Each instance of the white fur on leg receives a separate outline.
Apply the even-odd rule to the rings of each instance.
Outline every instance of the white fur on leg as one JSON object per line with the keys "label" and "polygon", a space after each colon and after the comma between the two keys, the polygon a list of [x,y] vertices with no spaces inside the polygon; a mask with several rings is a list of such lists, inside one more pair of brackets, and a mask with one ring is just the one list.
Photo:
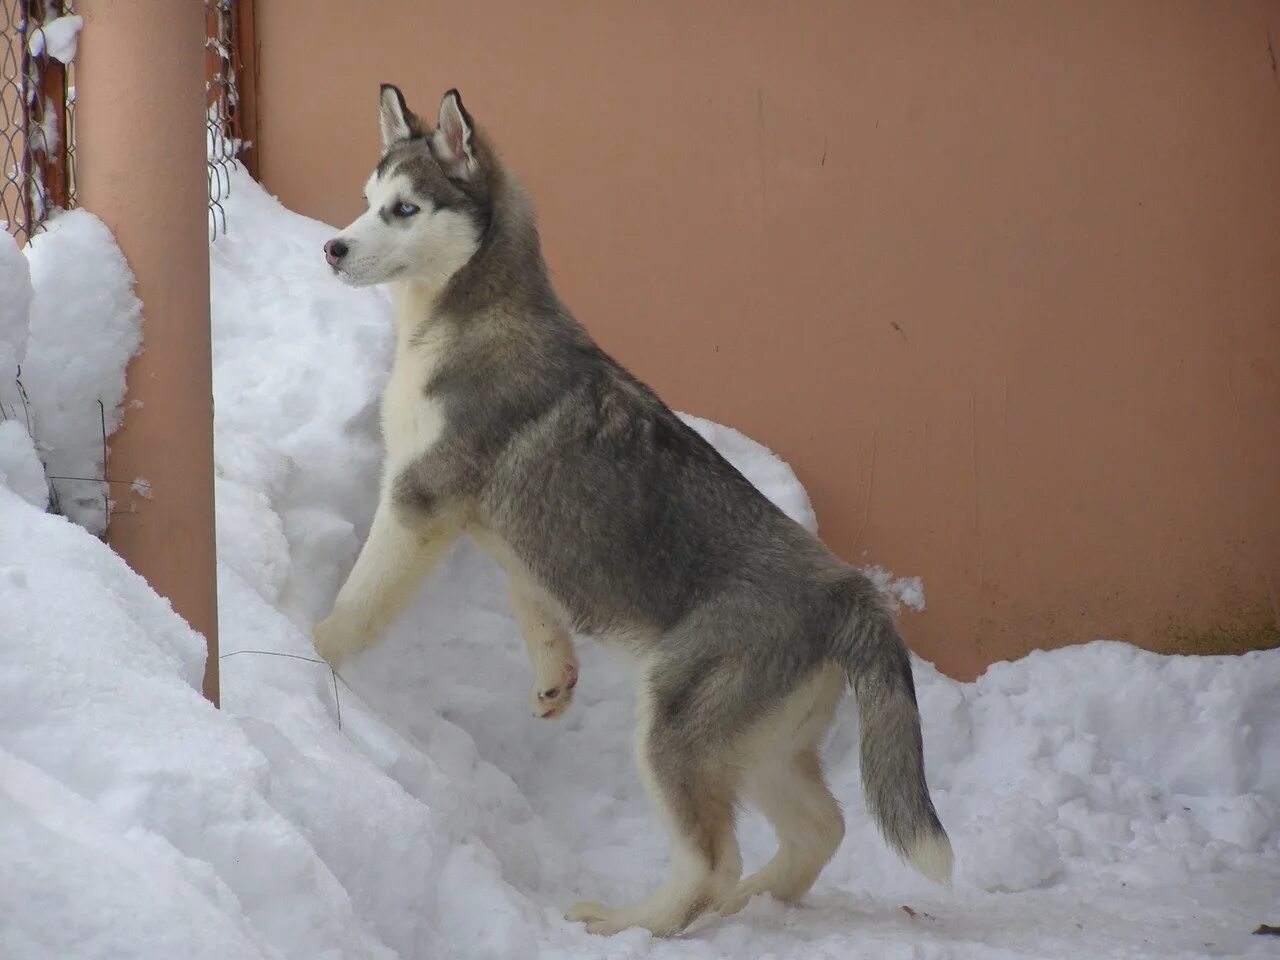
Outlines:
{"label": "white fur on leg", "polygon": [[648,762],[647,743],[651,720],[651,706],[648,691],[642,688],[638,697],[638,717],[635,742],[638,767],[651,802],[662,818],[672,847],[668,881],[643,900],[625,907],[611,908],[594,901],[584,901],[573,904],[565,914],[570,922],[585,922],[590,933],[610,935],[632,927],[646,928],[656,936],[670,936],[680,932],[701,913],[726,899],[739,879],[742,866],[731,819],[726,825],[728,836],[724,838],[721,862],[713,866],[701,851],[695,848],[666,801],[664,793]]}
{"label": "white fur on leg", "polygon": [[720,900],[732,886],[734,879],[714,876],[700,856],[687,848],[673,852],[669,875],[666,882],[643,900],[625,907],[611,908],[593,901],[583,901],[570,905],[565,918],[571,922],[585,922],[588,932],[609,936],[633,927],[645,928],[658,937],[672,936],[683,930],[699,913]]}
{"label": "white fur on leg", "polygon": [[839,805],[823,781],[815,747],[810,747],[787,759],[776,759],[752,772],[746,794],[766,815],[774,829],[779,845],[777,853],[762,869],[740,882],[732,895],[717,910],[724,915],[736,913],[755,895],[766,893],[783,902],[796,902],[808,891],[840,845],[844,835],[844,824]]}
{"label": "white fur on leg", "polygon": [[949,885],[951,881],[954,857],[951,845],[945,835],[930,834],[917,841],[907,853],[907,860],[926,877],[944,885]]}
{"label": "white fur on leg", "polygon": [[333,665],[351,656],[380,639],[386,628],[406,606],[422,579],[442,556],[455,536],[444,527],[428,528],[409,527],[398,515],[395,506],[385,499],[378,506],[370,533],[351,572],[339,593],[330,616],[314,627],[313,640],[318,653]]}
{"label": "white fur on leg", "polygon": [[825,783],[817,746],[833,720],[836,707],[844,692],[845,678],[841,671],[831,668],[815,675],[811,682],[797,689],[779,710],[756,730],[746,753],[753,758],[744,783],[746,797],[766,815],[778,839],[778,852],[764,867],[738,884],[732,895],[717,906],[722,916],[737,912],[755,895],[767,893],[784,902],[796,902],[809,890],[844,838],[844,822],[839,804]]}

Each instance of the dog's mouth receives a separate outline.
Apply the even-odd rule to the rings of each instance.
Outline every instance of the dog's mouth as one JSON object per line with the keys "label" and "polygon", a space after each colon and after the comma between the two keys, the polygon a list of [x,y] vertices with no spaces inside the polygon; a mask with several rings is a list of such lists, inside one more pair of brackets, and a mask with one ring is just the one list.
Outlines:
{"label": "dog's mouth", "polygon": [[368,279],[368,275],[362,272],[353,273],[351,269],[354,265],[340,261],[336,263],[329,263],[333,276],[348,286],[359,288],[375,286],[399,279],[406,274],[408,267],[404,264],[395,265],[387,273],[378,275],[376,279]]}

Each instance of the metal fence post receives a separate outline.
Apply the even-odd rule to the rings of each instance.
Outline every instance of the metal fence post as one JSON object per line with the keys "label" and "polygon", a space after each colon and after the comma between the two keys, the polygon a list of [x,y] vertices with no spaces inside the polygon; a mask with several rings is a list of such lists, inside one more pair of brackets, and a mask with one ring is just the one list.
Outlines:
{"label": "metal fence post", "polygon": [[214,524],[211,361],[207,217],[206,142],[205,9],[200,0],[79,0],[76,10],[86,18],[77,61],[78,190],[81,203],[111,227],[136,277],[144,314],[143,351],[128,367],[128,401],[138,401],[111,442],[108,476],[148,480],[150,496],[123,493],[107,531],[110,543],[208,642],[203,691],[212,702],[218,702],[216,567]]}

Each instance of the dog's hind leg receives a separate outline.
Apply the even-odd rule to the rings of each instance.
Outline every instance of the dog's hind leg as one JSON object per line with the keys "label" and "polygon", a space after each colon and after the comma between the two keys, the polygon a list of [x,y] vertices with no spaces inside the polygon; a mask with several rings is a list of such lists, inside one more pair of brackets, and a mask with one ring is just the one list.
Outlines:
{"label": "dog's hind leg", "polygon": [[370,532],[353,568],[336,599],[332,614],[314,627],[314,641],[317,651],[331,663],[336,663],[375,643],[408,603],[421,581],[442,557],[457,536],[457,528],[450,524],[418,516],[385,498],[378,505]]}
{"label": "dog's hind leg", "polygon": [[725,915],[737,912],[755,895],[767,892],[782,902],[795,902],[807,892],[836,851],[844,837],[844,824],[840,806],[825,784],[816,746],[810,746],[796,751],[787,761],[767,764],[751,777],[746,788],[748,798],[764,812],[778,836],[779,850],[761,870],[744,879],[733,893],[718,909]]}
{"label": "dog's hind leg", "polygon": [[831,669],[821,674],[814,685],[800,691],[790,709],[802,711],[798,727],[787,725],[764,740],[755,761],[746,774],[744,789],[747,798],[765,814],[775,831],[780,846],[776,854],[762,869],[741,881],[732,896],[718,906],[721,914],[737,913],[756,894],[768,893],[780,901],[794,902],[805,894],[834,854],[844,837],[844,823],[840,805],[825,783],[819,755],[819,743],[830,726],[845,685],[843,674]]}
{"label": "dog's hind leg", "polygon": [[569,707],[578,678],[578,660],[571,635],[534,589],[521,579],[513,575],[510,579],[509,590],[510,599],[534,672],[534,685],[531,701],[531,709],[535,717],[551,719],[560,716]]}
{"label": "dog's hind leg", "polygon": [[637,727],[637,760],[647,791],[667,830],[672,851],[667,882],[645,899],[626,907],[611,908],[597,902],[580,902],[570,907],[565,917],[571,921],[585,921],[590,932],[609,935],[631,927],[645,927],[657,936],[675,935],[730,894],[741,873],[741,858],[735,834],[735,798],[737,782],[736,765],[681,727],[682,716],[663,717],[653,710],[650,697],[641,692],[641,721]]}

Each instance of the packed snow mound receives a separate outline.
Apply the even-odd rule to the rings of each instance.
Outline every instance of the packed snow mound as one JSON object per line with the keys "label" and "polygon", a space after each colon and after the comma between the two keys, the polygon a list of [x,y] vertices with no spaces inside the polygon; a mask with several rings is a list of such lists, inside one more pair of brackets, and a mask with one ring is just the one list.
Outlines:
{"label": "packed snow mound", "polygon": [[[11,350],[14,356],[20,358],[25,354],[29,323],[29,312],[34,293],[31,287],[30,270],[26,260],[13,237],[0,229],[0,343]],[[7,368],[4,372],[7,380],[9,372]]]}
{"label": "packed snow mound", "polygon": [[[228,209],[229,231],[213,244],[211,255],[216,481],[220,534],[239,531],[239,536],[219,536],[219,554],[251,583],[263,586],[283,608],[308,625],[326,611],[371,522],[380,461],[379,399],[389,373],[392,339],[389,299],[379,290],[352,290],[335,281],[316,252],[335,232],[330,226],[290,213],[236,167]],[[259,519],[267,528],[252,535],[253,549],[242,539]],[[292,550],[294,563],[280,563],[285,549]]]}
{"label": "packed snow mound", "polygon": [[5,484],[31,504],[43,509],[48,501],[48,490],[43,466],[31,434],[31,412],[20,381],[21,363],[26,353],[29,331],[30,308],[34,296],[27,259],[8,233],[0,231],[0,484]]}
{"label": "packed snow mound", "polygon": [[236,717],[214,710],[199,694],[206,644],[107,546],[65,519],[45,514],[0,487],[0,731],[0,789],[5,856],[0,863],[0,955],[17,960],[57,957],[201,957],[358,956],[390,956],[364,940],[343,892],[299,829],[273,806],[275,772]]}
{"label": "packed snow mound", "polygon": [[44,469],[32,440],[23,422],[15,419],[0,420],[0,485],[5,485],[24,500],[42,510],[48,505],[48,492]]}
{"label": "packed snow mound", "polygon": [[[14,350],[31,409],[24,410],[56,493],[59,511],[97,534],[106,527],[104,440],[121,424],[126,366],[141,344],[141,305],[134,293],[135,280],[108,227],[85,209],[57,213],[24,249],[31,291],[26,319],[10,304],[6,328],[29,327],[24,350]],[[0,280],[6,288],[21,286],[21,268],[11,269],[8,256],[0,254]],[[0,346],[0,364],[6,359]]]}
{"label": "packed snow mound", "polygon": [[31,287],[29,267],[14,238],[0,229],[0,421],[21,419],[25,423],[27,413],[18,383],[19,368],[26,351],[29,327],[30,306],[34,293]]}
{"label": "packed snow mound", "polygon": [[[1274,917],[1280,874],[1280,650],[1232,658],[1167,658],[1103,642],[996,665],[974,684],[959,684],[915,661],[929,778],[958,855],[957,883],[947,891],[914,875],[888,852],[868,821],[858,785],[857,721],[848,702],[825,749],[828,773],[850,823],[845,845],[799,909],[757,899],[735,918],[703,918],[682,938],[663,942],[633,930],[605,942],[562,920],[565,904],[584,895],[622,902],[661,880],[666,846],[631,763],[631,669],[608,651],[584,642],[578,698],[562,722],[528,717],[530,670],[496,570],[477,550],[460,543],[385,642],[334,675],[313,657],[307,630],[327,608],[368,527],[379,470],[375,396],[386,377],[391,335],[386,297],[339,286],[318,253],[332,229],[289,213],[237,170],[224,235],[212,247],[223,711],[199,699],[202,640],[113,555],[85,532],[0,487],[0,912],[0,956],[22,960],[62,957],[426,958],[765,957],[785,958],[1136,957],[1271,956],[1272,945],[1248,931]],[[693,421],[750,479],[802,523],[809,502],[787,466],[739,433]],[[767,824],[748,812],[741,829],[748,870],[773,853]]]}

